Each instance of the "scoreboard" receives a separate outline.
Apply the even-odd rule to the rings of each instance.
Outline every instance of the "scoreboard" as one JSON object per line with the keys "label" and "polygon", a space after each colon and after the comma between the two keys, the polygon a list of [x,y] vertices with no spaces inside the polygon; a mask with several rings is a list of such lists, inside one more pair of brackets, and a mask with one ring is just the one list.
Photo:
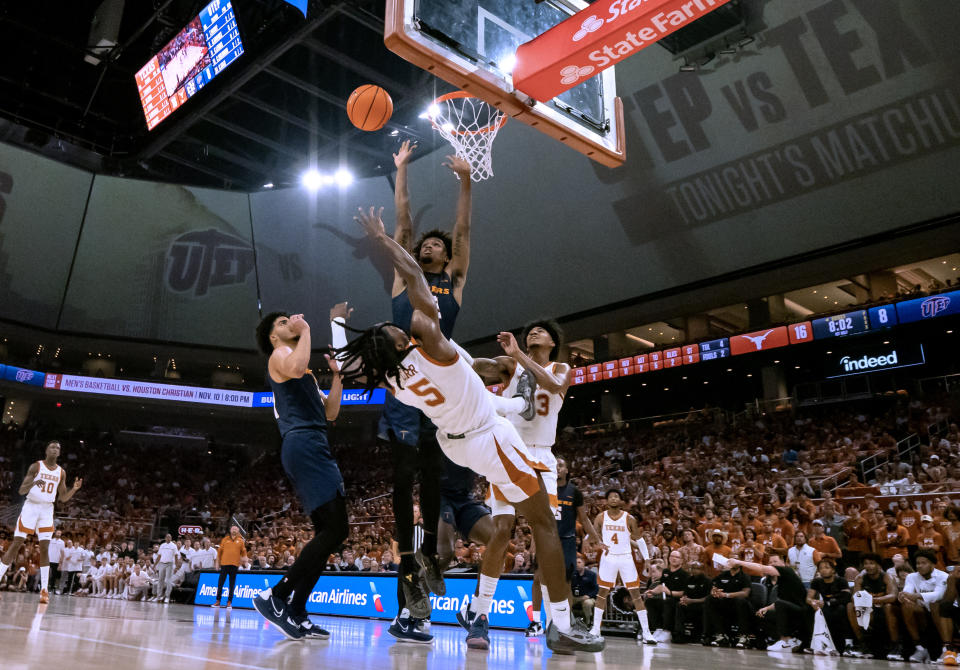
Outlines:
{"label": "scoreboard", "polygon": [[213,0],[176,36],[135,75],[135,78],[149,131],[155,127],[242,54],[243,48],[231,0]]}
{"label": "scoreboard", "polygon": [[870,321],[866,309],[852,312],[819,318],[812,321],[814,339],[823,339],[833,337],[840,337],[857,334],[864,333],[870,330]]}

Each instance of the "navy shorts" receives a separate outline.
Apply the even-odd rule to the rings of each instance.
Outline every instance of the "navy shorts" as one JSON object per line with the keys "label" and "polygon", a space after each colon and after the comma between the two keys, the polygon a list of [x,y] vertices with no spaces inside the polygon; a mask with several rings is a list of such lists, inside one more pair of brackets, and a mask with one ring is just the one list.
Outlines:
{"label": "navy shorts", "polygon": [[452,525],[464,539],[468,539],[475,524],[482,518],[491,514],[490,509],[485,505],[470,498],[464,499],[458,496],[452,497],[442,494],[440,508],[440,519],[445,523]]}
{"label": "navy shorts", "polygon": [[292,483],[306,515],[310,515],[316,509],[334,499],[338,494],[345,497],[345,489],[343,480],[337,464],[332,455],[324,432],[309,430],[294,430],[287,433],[283,438],[281,450],[281,462],[288,477]]}
{"label": "navy shorts", "polygon": [[387,441],[393,441],[416,447],[419,443],[421,431],[436,430],[432,423],[418,409],[404,404],[397,400],[392,394],[387,393],[383,410],[378,425],[378,438]]}

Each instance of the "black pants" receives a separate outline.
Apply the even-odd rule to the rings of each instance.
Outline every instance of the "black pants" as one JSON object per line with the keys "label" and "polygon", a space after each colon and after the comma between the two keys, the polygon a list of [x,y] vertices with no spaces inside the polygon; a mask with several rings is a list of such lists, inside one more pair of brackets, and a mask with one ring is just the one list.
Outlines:
{"label": "black pants", "polygon": [[774,613],[777,626],[777,634],[781,637],[797,636],[804,648],[809,647],[813,630],[813,609],[808,605],[798,605],[792,602],[780,599],[775,602]]}
{"label": "black pants", "polygon": [[299,556],[281,580],[272,590],[273,595],[283,600],[290,599],[291,610],[297,614],[304,614],[308,597],[325,567],[330,554],[339,550],[349,533],[348,521],[344,498],[338,494],[334,499],[312,511],[310,517],[315,529],[315,535],[303,548]]}
{"label": "black pants", "polygon": [[225,581],[229,576],[228,604],[231,604],[234,595],[238,566],[232,565],[222,565],[219,573],[217,592],[216,603],[220,602],[223,587]]}
{"label": "black pants", "polygon": [[394,475],[394,484],[392,500],[396,526],[396,538],[401,556],[399,557],[398,602],[401,610],[405,607],[406,601],[400,582],[404,577],[417,571],[417,565],[412,556],[414,527],[413,508],[413,489],[419,471],[420,489],[420,506],[424,532],[423,551],[427,554],[436,553],[436,534],[439,520],[440,504],[440,478],[442,470],[442,451],[436,439],[435,431],[424,427],[421,422],[420,443],[416,447],[394,441],[390,441]]}
{"label": "black pants", "polygon": [[822,609],[827,625],[834,643],[838,650],[842,650],[845,640],[853,638],[847,614],[846,602],[838,602],[832,605],[826,602]]}
{"label": "black pants", "polygon": [[59,563],[49,562],[48,587],[49,590],[53,590],[54,586],[59,583],[58,581],[60,576],[59,567]]}
{"label": "black pants", "polygon": [[681,641],[687,639],[697,641],[703,634],[704,603],[693,603],[686,605],[677,605],[676,610],[676,619],[674,632],[679,638],[675,637],[673,641]]}
{"label": "black pants", "polygon": [[673,632],[676,626],[676,618],[678,603],[678,599],[671,596],[664,598],[660,594],[650,598],[645,601],[645,607],[648,612],[649,622],[651,630],[655,630],[660,629]]}
{"label": "black pants", "polygon": [[739,635],[750,635],[754,634],[752,623],[753,609],[749,602],[746,598],[719,598],[709,597],[706,602],[704,627],[706,636],[712,636],[718,634],[733,635],[732,625],[736,624]]}

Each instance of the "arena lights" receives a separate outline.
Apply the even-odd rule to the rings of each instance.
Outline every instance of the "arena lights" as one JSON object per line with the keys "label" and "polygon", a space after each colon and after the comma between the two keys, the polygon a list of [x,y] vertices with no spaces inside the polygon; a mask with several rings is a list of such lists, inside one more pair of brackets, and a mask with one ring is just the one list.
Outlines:
{"label": "arena lights", "polygon": [[306,188],[312,191],[318,190],[322,187],[335,184],[343,189],[354,182],[354,177],[352,173],[344,168],[340,168],[333,173],[322,173],[314,169],[309,170],[302,175],[301,180],[301,184]]}

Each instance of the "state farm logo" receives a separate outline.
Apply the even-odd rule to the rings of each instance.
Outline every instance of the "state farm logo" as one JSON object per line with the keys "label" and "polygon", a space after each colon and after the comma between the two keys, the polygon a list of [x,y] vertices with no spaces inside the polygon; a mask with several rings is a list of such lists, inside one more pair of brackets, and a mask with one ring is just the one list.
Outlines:
{"label": "state farm logo", "polygon": [[33,379],[35,373],[33,371],[22,369],[18,369],[16,373],[16,382],[28,382]]}
{"label": "state farm logo", "polygon": [[940,313],[946,311],[949,306],[951,301],[948,296],[938,296],[936,297],[928,298],[921,303],[921,309],[922,317],[927,318],[936,316]]}
{"label": "state farm logo", "polygon": [[595,32],[601,28],[604,24],[603,20],[594,15],[591,15],[581,23],[581,28],[573,36],[573,41],[580,41],[589,34]]}
{"label": "state farm logo", "polygon": [[593,74],[595,68],[592,66],[588,66],[582,67],[574,65],[564,67],[560,72],[561,78],[561,83],[564,85],[570,85],[575,83],[582,78],[586,78]]}

